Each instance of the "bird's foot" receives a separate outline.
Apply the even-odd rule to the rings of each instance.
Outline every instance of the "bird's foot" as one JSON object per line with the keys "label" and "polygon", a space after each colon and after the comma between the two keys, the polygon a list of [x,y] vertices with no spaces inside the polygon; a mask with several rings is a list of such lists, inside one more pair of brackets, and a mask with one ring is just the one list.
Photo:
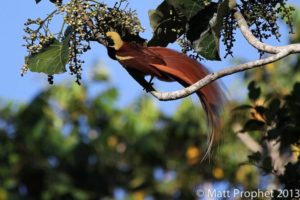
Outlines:
{"label": "bird's foot", "polygon": [[145,90],[148,94],[148,92],[155,91],[155,89],[153,87],[154,84],[151,82],[150,82],[142,89]]}

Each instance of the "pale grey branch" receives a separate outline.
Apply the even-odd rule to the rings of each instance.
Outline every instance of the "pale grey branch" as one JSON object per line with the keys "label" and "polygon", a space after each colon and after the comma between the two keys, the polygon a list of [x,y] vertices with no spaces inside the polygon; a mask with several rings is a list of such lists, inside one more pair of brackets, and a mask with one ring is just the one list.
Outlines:
{"label": "pale grey branch", "polygon": [[278,49],[278,48],[268,44],[264,43],[260,41],[254,36],[249,28],[245,19],[242,14],[238,11],[237,10],[234,14],[235,19],[236,19],[241,32],[248,42],[254,47],[259,50],[273,54],[279,53],[280,49]]}
{"label": "pale grey branch", "polygon": [[300,44],[295,44],[283,46],[273,46],[262,42],[257,39],[252,33],[247,24],[247,22],[243,16],[239,11],[235,11],[234,16],[237,21],[239,27],[243,35],[250,44],[254,47],[259,50],[273,54],[279,53],[282,49],[291,48],[296,52],[298,51],[299,53],[300,49]]}
{"label": "pale grey branch", "polygon": [[235,11],[234,15],[237,20],[239,28],[240,28],[243,35],[251,45],[258,49],[268,53],[275,54],[266,58],[260,59],[242,64],[227,68],[210,74],[206,76],[197,82],[190,86],[176,91],[168,92],[164,92],[152,91],[151,94],[159,100],[164,101],[173,100],[183,98],[192,94],[203,87],[220,78],[239,72],[263,66],[263,65],[277,61],[291,54],[300,53],[300,44],[292,44],[284,46],[274,46],[263,43],[258,40],[252,33],[248,26],[246,21],[242,15],[239,11]]}
{"label": "pale grey branch", "polygon": [[247,70],[262,66],[266,64],[274,62],[290,54],[290,52],[287,48],[286,50],[283,50],[277,54],[261,59],[246,63],[231,67],[224,69],[214,73],[211,73],[192,85],[183,89],[171,92],[164,92],[152,91],[151,94],[161,101],[165,101],[179,99],[188,96],[198,90],[219,78],[236,73],[238,72]]}
{"label": "pale grey branch", "polygon": [[254,153],[258,152],[262,153],[263,151],[262,147],[247,133],[238,133],[237,135],[239,139],[243,142],[250,151]]}

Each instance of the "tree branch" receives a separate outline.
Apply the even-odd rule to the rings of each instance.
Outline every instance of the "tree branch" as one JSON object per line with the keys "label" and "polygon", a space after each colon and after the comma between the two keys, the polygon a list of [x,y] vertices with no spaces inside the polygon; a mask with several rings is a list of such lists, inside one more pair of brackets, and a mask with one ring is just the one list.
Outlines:
{"label": "tree branch", "polygon": [[254,153],[258,152],[262,153],[263,151],[263,150],[260,144],[253,139],[248,133],[238,133],[237,136],[245,145],[250,151]]}
{"label": "tree branch", "polygon": [[259,50],[273,54],[275,54],[279,52],[279,50],[278,48],[271,45],[266,44],[258,40],[252,33],[247,23],[247,22],[243,16],[239,11],[235,11],[234,16],[237,22],[239,29],[240,27],[241,32],[248,42],[250,44],[255,48]]}
{"label": "tree branch", "polygon": [[282,49],[291,48],[291,53],[295,53],[297,52],[299,53],[300,48],[300,44],[295,44],[283,46],[274,46],[267,44],[264,43],[258,40],[252,33],[250,29],[247,24],[247,22],[243,16],[239,11],[235,11],[234,16],[237,21],[239,27],[241,31],[241,32],[246,39],[253,47],[257,49],[268,53],[275,54],[279,53]]}
{"label": "tree branch", "polygon": [[106,46],[106,43],[102,35],[98,32],[96,27],[95,26],[93,22],[89,17],[88,15],[84,15],[83,18],[83,19],[87,25],[88,25],[92,32],[94,37],[90,40],[96,41],[101,44],[105,46]]}
{"label": "tree branch", "polygon": [[[245,19],[241,13],[237,10],[235,10],[234,16],[243,35],[250,44],[255,48],[268,53],[275,54],[265,58],[261,59],[238,65],[221,70],[217,72],[211,73],[206,76],[197,82],[190,86],[177,91],[167,92],[152,91],[150,92],[153,96],[162,101],[174,100],[183,98],[188,96],[192,94],[203,87],[220,78],[239,72],[260,67],[266,64],[274,62],[294,53],[300,53],[300,44],[294,44],[283,46],[274,46],[264,43],[260,41],[254,36],[249,28]],[[94,36],[93,40],[98,42],[101,44],[106,45],[102,35],[98,32],[91,19],[87,15],[83,18],[92,31]]]}
{"label": "tree branch", "polygon": [[283,46],[274,46],[263,43],[258,40],[252,33],[248,26],[246,21],[242,15],[239,11],[235,11],[234,15],[237,21],[239,27],[243,35],[251,45],[260,50],[268,53],[275,54],[265,58],[261,59],[242,64],[224,69],[217,72],[211,73],[192,85],[183,89],[171,92],[164,92],[152,91],[151,94],[158,99],[162,101],[174,100],[186,97],[192,94],[203,87],[220,78],[239,72],[263,66],[263,65],[277,61],[291,54],[296,53],[300,53],[300,44],[294,44]]}
{"label": "tree branch", "polygon": [[246,132],[241,132],[242,128],[242,125],[238,123],[232,126],[233,130],[236,134],[237,136],[245,145],[250,151],[254,153],[258,152],[263,153],[263,147],[255,140]]}
{"label": "tree branch", "polygon": [[173,100],[183,98],[190,95],[203,87],[216,80],[225,76],[233,74],[239,72],[251,69],[262,66],[266,64],[274,62],[285,57],[290,54],[291,54],[291,52],[289,48],[285,49],[284,49],[277,54],[261,59],[246,63],[231,67],[221,70],[217,72],[211,73],[192,85],[183,89],[171,92],[164,92],[152,91],[151,94],[160,100],[163,101]]}

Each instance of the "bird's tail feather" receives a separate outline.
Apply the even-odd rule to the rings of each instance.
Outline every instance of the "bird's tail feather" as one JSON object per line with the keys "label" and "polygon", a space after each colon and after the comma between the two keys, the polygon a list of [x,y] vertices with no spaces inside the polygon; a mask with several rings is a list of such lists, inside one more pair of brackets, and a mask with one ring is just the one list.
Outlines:
{"label": "bird's tail feather", "polygon": [[[183,54],[169,49],[156,47],[151,47],[155,49],[156,53],[159,53],[163,58],[167,65],[152,64],[155,68],[168,74],[172,77],[178,82],[185,87],[191,85],[204,77],[209,74],[209,71],[202,65],[193,59],[188,57]],[[210,155],[211,150],[214,143],[221,138],[221,125],[220,114],[225,101],[225,96],[217,82],[214,82],[208,85],[207,85],[196,92],[203,106],[206,113],[210,130],[211,130],[208,139],[208,146],[202,160],[206,158]]]}

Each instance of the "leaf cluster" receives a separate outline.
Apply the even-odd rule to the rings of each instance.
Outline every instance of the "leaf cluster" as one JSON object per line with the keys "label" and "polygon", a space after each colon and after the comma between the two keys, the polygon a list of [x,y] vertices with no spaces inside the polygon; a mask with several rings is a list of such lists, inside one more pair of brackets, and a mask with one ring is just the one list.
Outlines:
{"label": "leaf cluster", "polygon": [[[295,83],[292,91],[280,99],[278,98],[274,98],[270,99],[262,105],[258,103],[261,96],[261,88],[259,87],[253,81],[248,85],[249,93],[249,99],[254,103],[251,105],[244,105],[237,108],[238,109],[245,109],[250,110],[251,118],[246,121],[241,132],[259,133],[258,137],[261,141],[260,143],[264,149],[263,152],[256,152],[249,156],[249,162],[258,166],[266,174],[274,174],[280,182],[280,183],[284,185],[286,189],[296,189],[300,187],[299,177],[300,175],[298,170],[300,157],[299,151],[300,143],[300,128],[299,124],[300,110],[300,83]],[[282,169],[274,163],[279,162],[282,158],[284,164]],[[276,153],[278,150],[278,157],[274,157]],[[268,144],[270,145],[268,149]],[[289,158],[284,158],[286,156]]]}
{"label": "leaf cluster", "polygon": [[[234,44],[235,38],[236,21],[233,17],[233,9],[239,9],[245,16],[255,36],[261,40],[266,39],[273,35],[278,39],[280,38],[278,23],[278,19],[284,19],[288,25],[292,26],[292,14],[293,8],[285,4],[287,0],[273,1],[262,1],[258,0],[242,1],[235,5],[235,1],[225,0],[216,3],[209,0],[188,0],[184,1],[174,0],[165,0],[155,9],[149,11],[149,18],[151,26],[153,30],[153,36],[146,45],[151,46],[166,46],[171,43],[177,42],[181,47],[183,52],[196,59],[220,60],[220,38],[226,47],[226,56],[233,55],[232,48]],[[64,43],[63,33],[70,37],[69,42],[69,55],[63,54],[63,60],[68,60],[69,70],[71,74],[76,76],[76,82],[80,83],[83,61],[79,58],[84,52],[90,49],[90,41],[97,41],[105,45],[105,41],[101,39],[107,31],[115,31],[119,33],[124,41],[135,42],[145,46],[145,40],[138,35],[144,30],[141,25],[135,11],[130,9],[127,0],[121,0],[115,3],[114,7],[109,7],[104,3],[92,0],[72,0],[66,3],[62,1],[52,1],[58,8],[44,20],[29,20],[25,26],[31,26],[38,25],[37,29],[33,29],[29,27],[25,28],[25,32],[29,35],[24,37],[29,54],[25,60],[25,64],[22,68],[22,75],[29,69],[34,71],[43,72],[50,75],[50,79],[53,80],[52,74],[66,72],[65,62],[61,62],[57,59],[52,61],[60,63],[58,68],[40,56],[41,52],[47,51],[44,41],[51,41],[55,40]],[[48,28],[53,16],[60,14],[65,18],[61,29],[58,33]],[[35,53],[35,60],[39,60],[40,65],[36,66],[36,62],[28,62]],[[113,58],[113,50],[108,48],[108,55]],[[54,70],[48,70],[53,67],[57,69]]]}
{"label": "leaf cluster", "polygon": [[[73,0],[64,4],[60,3],[56,3],[57,9],[43,20],[39,18],[35,20],[28,19],[25,25],[25,33],[27,34],[24,38],[29,55],[25,59],[25,63],[21,70],[22,76],[29,69],[34,72],[42,72],[49,75],[49,80],[53,80],[53,74],[62,73],[66,71],[66,63],[69,67],[70,74],[76,76],[76,82],[80,84],[83,61],[80,57],[84,53],[90,49],[90,41],[98,40],[100,37],[104,37],[106,32],[114,30],[121,34],[125,41],[133,41],[143,43],[145,40],[138,36],[139,32],[143,31],[139,21],[136,16],[135,11],[127,8],[127,2],[123,0],[116,4],[112,7],[108,7],[106,4],[95,1]],[[53,18],[63,16],[63,23],[59,31],[50,30],[49,26]]]}
{"label": "leaf cluster", "polygon": [[191,0],[185,1],[165,0],[158,6],[156,10],[150,10],[149,13],[151,24],[154,34],[148,45],[153,46],[166,46],[170,43],[174,42],[180,38],[180,43],[185,53],[192,51],[201,56],[207,59],[216,60],[220,60],[219,49],[219,44],[220,32],[222,28],[224,17],[229,14],[229,1],[225,1],[219,4],[208,1],[195,1]]}
{"label": "leaf cluster", "polygon": [[[299,143],[300,139],[299,114],[299,83],[293,81],[298,81],[300,76],[299,69],[299,63],[300,57],[297,54],[293,57],[284,59],[278,62],[269,64],[260,70],[246,72],[244,76],[246,81],[255,79],[248,84],[248,97],[251,103],[240,106],[239,109],[248,110],[251,115],[247,117],[242,129],[250,133],[253,138],[261,145],[263,151],[254,153],[249,156],[249,162],[260,168],[263,174],[271,174],[287,189],[292,189],[299,188],[299,162]],[[295,34],[289,41],[294,43],[300,40],[299,34]],[[295,30],[299,29],[299,23],[296,23]],[[299,22],[300,19],[295,16],[294,21]],[[293,199],[292,193],[290,193],[288,198]],[[281,199],[276,197],[275,199]]]}

